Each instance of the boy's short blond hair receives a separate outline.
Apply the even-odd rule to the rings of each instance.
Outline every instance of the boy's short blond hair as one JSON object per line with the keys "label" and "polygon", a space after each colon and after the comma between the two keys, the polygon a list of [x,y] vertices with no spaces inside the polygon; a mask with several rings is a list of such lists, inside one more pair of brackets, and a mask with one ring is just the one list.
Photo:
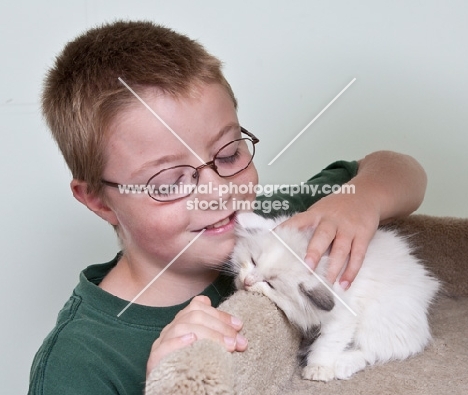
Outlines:
{"label": "boy's short blond hair", "polygon": [[155,87],[163,92],[177,97],[189,94],[191,89],[198,83],[220,83],[226,88],[235,105],[237,104],[232,89],[222,74],[220,61],[209,53],[198,43],[168,28],[145,21],[119,21],[91,29],[67,44],[46,76],[42,98],[43,114],[74,178],[88,183],[88,192],[100,194],[102,190],[101,178],[105,163],[104,152],[105,137],[110,123],[117,113],[135,99],[131,93],[117,78],[120,77],[137,92],[142,92],[147,88]]}

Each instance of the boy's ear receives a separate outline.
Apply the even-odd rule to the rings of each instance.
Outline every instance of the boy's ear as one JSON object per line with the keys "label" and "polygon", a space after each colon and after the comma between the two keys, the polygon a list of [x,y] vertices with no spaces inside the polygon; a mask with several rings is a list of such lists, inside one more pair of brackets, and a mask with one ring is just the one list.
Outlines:
{"label": "boy's ear", "polygon": [[118,225],[118,220],[115,214],[108,206],[104,201],[102,197],[100,197],[93,193],[88,193],[88,186],[86,182],[74,179],[69,183],[74,197],[81,203],[100,217],[109,223],[114,226]]}

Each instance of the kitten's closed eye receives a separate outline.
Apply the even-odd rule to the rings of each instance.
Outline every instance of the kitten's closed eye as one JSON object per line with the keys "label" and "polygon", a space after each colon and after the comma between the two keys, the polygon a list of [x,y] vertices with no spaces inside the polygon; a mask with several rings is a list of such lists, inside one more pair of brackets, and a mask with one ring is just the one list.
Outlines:
{"label": "kitten's closed eye", "polygon": [[257,266],[256,261],[252,258],[254,257],[251,257],[251,261],[254,267],[255,266],[256,267]]}
{"label": "kitten's closed eye", "polygon": [[273,285],[270,283],[272,282],[266,281],[265,282],[270,288],[275,289]]}

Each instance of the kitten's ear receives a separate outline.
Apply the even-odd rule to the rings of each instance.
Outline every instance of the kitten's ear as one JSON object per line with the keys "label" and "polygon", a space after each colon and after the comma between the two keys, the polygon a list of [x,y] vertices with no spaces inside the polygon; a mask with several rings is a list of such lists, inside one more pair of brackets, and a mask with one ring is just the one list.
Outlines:
{"label": "kitten's ear", "polygon": [[318,286],[311,289],[307,289],[304,284],[305,283],[300,283],[299,286],[300,291],[304,294],[313,305],[318,308],[325,311],[331,311],[335,305],[333,295],[326,289],[322,286]]}
{"label": "kitten's ear", "polygon": [[239,226],[245,229],[271,229],[275,227],[275,220],[265,218],[259,215],[255,214],[251,212],[246,212],[237,214],[236,219],[239,228]]}

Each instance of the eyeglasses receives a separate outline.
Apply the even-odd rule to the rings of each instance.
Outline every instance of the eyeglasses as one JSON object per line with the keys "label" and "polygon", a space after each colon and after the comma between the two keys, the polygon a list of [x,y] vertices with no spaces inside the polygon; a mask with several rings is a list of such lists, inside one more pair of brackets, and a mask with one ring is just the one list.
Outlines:
{"label": "eyeglasses", "polygon": [[[198,185],[199,179],[199,171],[208,166],[222,178],[231,177],[238,174],[247,168],[252,161],[255,153],[255,146],[260,140],[241,126],[241,132],[247,135],[248,137],[237,139],[230,142],[220,148],[211,161],[205,163],[197,167],[186,165],[180,165],[162,170],[152,176],[147,182],[143,190],[147,192],[150,197],[156,201],[165,202],[175,201],[186,197],[192,194]],[[120,189],[122,184],[109,181],[102,179],[101,181],[104,185]]]}

